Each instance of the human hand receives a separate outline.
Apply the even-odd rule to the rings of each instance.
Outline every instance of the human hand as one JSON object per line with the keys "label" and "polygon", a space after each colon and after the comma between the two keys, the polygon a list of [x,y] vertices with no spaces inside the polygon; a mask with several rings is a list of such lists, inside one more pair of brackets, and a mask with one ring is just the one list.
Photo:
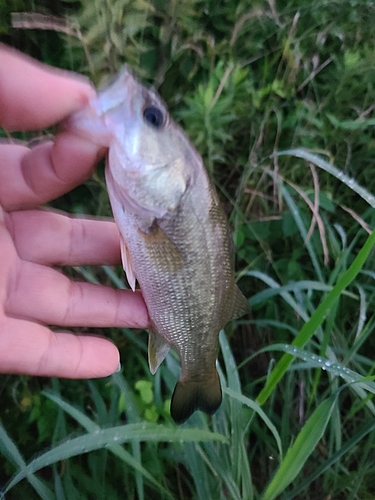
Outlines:
{"label": "human hand", "polygon": [[[87,378],[108,376],[118,368],[119,352],[112,342],[100,337],[52,331],[47,325],[97,327],[148,327],[148,314],[141,295],[127,290],[116,290],[103,286],[71,281],[53,266],[72,265],[116,264],[121,262],[119,236],[115,223],[105,220],[81,219],[41,209],[41,205],[67,192],[90,176],[98,159],[103,153],[97,146],[68,132],[59,133],[54,142],[45,142],[31,149],[17,144],[0,144],[0,373],[13,373],[74,378]],[[83,106],[96,93],[87,82],[67,73],[44,66],[0,44],[0,125],[9,131],[41,129],[58,122]]]}

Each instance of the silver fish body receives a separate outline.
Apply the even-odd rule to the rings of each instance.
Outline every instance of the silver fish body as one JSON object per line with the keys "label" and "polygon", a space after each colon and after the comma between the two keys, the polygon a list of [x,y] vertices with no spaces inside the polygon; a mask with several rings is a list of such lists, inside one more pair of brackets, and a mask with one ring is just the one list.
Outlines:
{"label": "silver fish body", "polygon": [[216,366],[219,333],[228,321],[249,311],[248,303],[235,284],[231,236],[227,220],[200,157],[183,132],[171,119],[164,104],[155,92],[144,87],[125,68],[113,84],[99,94],[98,98],[87,108],[70,118],[70,127],[109,147],[106,175],[108,191],[114,216],[122,237],[122,251],[123,265],[130,285],[134,290],[137,279],[147,306],[151,322],[149,333],[149,363],[151,372],[155,373],[172,345],[176,349],[181,360],[181,375],[171,400],[171,415],[178,424],[184,421],[196,410],[200,409],[212,415],[221,404],[221,388]]}

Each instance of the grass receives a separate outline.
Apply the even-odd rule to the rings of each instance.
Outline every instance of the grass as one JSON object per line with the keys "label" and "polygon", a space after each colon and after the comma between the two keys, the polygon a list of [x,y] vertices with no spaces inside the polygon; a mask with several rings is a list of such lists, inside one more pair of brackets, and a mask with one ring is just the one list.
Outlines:
{"label": "grass", "polygon": [[[169,413],[169,399],[179,372],[178,360],[171,354],[152,378],[146,362],[146,333],[127,330],[102,331],[116,342],[122,354],[122,372],[107,379],[86,382],[0,376],[1,413],[0,418],[0,480],[6,499],[131,499],[308,500],[372,500],[375,496],[374,462],[375,438],[374,245],[375,146],[374,123],[374,5],[372,1],[282,0],[232,2],[139,0],[85,0],[55,3],[19,1],[13,5],[0,0],[1,39],[48,63],[88,74],[97,84],[127,61],[145,81],[153,82],[202,155],[215,182],[232,225],[237,252],[237,280],[252,305],[252,316],[230,324],[220,336],[220,375],[223,387],[223,405],[211,419],[199,412],[180,428],[173,425]],[[56,202],[55,206],[75,213],[110,214],[101,166],[92,180]],[[85,267],[65,270],[76,278],[124,287],[122,269]],[[10,29],[11,10],[65,17],[67,22],[56,24],[56,18],[42,18],[49,30]]]}

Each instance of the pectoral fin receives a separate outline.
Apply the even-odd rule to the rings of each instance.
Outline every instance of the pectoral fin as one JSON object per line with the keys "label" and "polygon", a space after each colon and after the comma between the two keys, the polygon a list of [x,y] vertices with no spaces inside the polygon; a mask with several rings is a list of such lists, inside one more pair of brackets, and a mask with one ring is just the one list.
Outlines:
{"label": "pectoral fin", "polygon": [[130,287],[134,292],[135,290],[136,278],[132,265],[131,258],[124,241],[122,239],[121,244],[121,255],[123,268],[125,272]]}
{"label": "pectoral fin", "polygon": [[249,303],[245,296],[242,293],[238,287],[239,286],[235,286],[234,292],[233,303],[233,308],[230,320],[235,319],[236,319],[250,312],[251,308]]}
{"label": "pectoral fin", "polygon": [[161,335],[155,330],[151,328],[149,330],[148,353],[148,357],[150,372],[154,375],[158,368],[169,352],[170,346],[163,336]]}
{"label": "pectoral fin", "polygon": [[182,268],[184,264],[183,255],[176,245],[156,223],[154,223],[147,232],[140,231],[140,234],[144,241],[151,261],[154,264],[162,271],[171,272],[176,272]]}

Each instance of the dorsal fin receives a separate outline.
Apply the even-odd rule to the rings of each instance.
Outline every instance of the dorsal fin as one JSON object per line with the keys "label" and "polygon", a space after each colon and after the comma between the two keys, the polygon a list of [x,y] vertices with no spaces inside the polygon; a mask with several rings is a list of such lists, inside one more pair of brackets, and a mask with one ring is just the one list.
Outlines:
{"label": "dorsal fin", "polygon": [[236,319],[250,312],[251,308],[249,303],[245,296],[244,296],[236,284],[234,291],[233,304],[233,308],[230,320]]}

